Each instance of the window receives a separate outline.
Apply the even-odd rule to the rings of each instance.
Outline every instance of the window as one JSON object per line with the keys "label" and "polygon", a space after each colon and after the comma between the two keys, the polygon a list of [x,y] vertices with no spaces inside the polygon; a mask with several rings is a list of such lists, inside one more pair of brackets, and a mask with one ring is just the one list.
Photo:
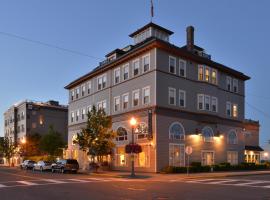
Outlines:
{"label": "window", "polygon": [[137,91],[133,91],[133,105],[134,107],[139,105],[139,90],[135,90]]}
{"label": "window", "polygon": [[238,105],[237,104],[233,104],[233,114],[232,112],[233,116],[234,117],[238,117]]}
{"label": "window", "polygon": [[176,89],[174,88],[169,88],[169,105],[176,105]]}
{"label": "window", "polygon": [[143,71],[145,72],[149,71],[150,67],[150,56],[148,55],[146,56],[144,56],[143,59]]}
{"label": "window", "polygon": [[209,67],[205,67],[205,80],[206,82],[210,82],[210,71]]}
{"label": "window", "polygon": [[39,124],[42,125],[44,124],[44,116],[43,115],[39,115]]}
{"label": "window", "polygon": [[125,153],[125,147],[116,147],[115,164],[117,166],[121,166],[119,167],[123,166],[126,166],[127,164],[127,155]]}
{"label": "window", "polygon": [[91,105],[87,107],[87,111],[88,113],[91,112],[92,108],[92,106]]}
{"label": "window", "polygon": [[180,59],[179,62],[179,72],[180,76],[185,77],[186,77],[186,61]]}
{"label": "window", "polygon": [[179,90],[179,106],[181,107],[185,107],[186,105],[185,106],[186,102],[186,92],[182,90]]}
{"label": "window", "polygon": [[237,79],[233,79],[233,92],[237,93],[238,91],[238,80]]}
{"label": "window", "polygon": [[227,151],[227,162],[231,164],[232,165],[237,165],[238,163],[238,152],[236,151]]}
{"label": "window", "polygon": [[218,105],[217,107],[218,103],[217,98],[216,97],[212,97],[211,104],[211,108],[212,106],[211,110],[214,112],[217,112],[217,109]]}
{"label": "window", "polygon": [[199,81],[203,81],[204,79],[204,67],[201,65],[199,65],[198,68],[198,79]]}
{"label": "window", "polygon": [[120,126],[117,130],[116,142],[117,141],[122,141],[127,140],[127,132],[125,128],[121,127]]}
{"label": "window", "polygon": [[116,112],[120,110],[120,96],[116,97],[114,99],[114,111]]}
{"label": "window", "polygon": [[71,99],[73,102],[75,94],[74,90],[73,89],[71,92]]}
{"label": "window", "polygon": [[86,87],[87,86],[83,85],[81,87],[81,93],[83,97],[85,95]]}
{"label": "window", "polygon": [[171,124],[169,128],[169,138],[171,139],[184,140],[185,136],[185,133],[184,128],[181,123],[177,122],[175,122]]}
{"label": "window", "polygon": [[213,142],[214,140],[214,134],[212,128],[208,127],[204,127],[202,130],[202,134],[205,142]]}
{"label": "window", "polygon": [[32,129],[34,129],[38,126],[37,125],[34,121],[32,124]]}
{"label": "window", "polygon": [[125,94],[122,96],[123,100],[123,109],[127,109],[128,107],[129,95],[127,94]]}
{"label": "window", "polygon": [[83,121],[85,118],[86,113],[86,109],[84,109],[86,108],[82,109],[82,114],[81,112],[82,116],[81,115]]}
{"label": "window", "polygon": [[228,144],[237,144],[237,135],[235,130],[231,130],[228,134],[227,141]]}
{"label": "window", "polygon": [[97,78],[98,82],[98,90],[104,89],[106,86],[106,80],[107,82],[106,74],[103,75]]}
{"label": "window", "polygon": [[138,59],[134,61],[133,62],[133,76],[135,76],[139,74],[139,59]]}
{"label": "window", "polygon": [[74,112],[71,112],[71,122],[74,122],[74,116],[75,118]]}
{"label": "window", "polygon": [[176,58],[171,56],[169,56],[169,72],[175,74],[176,74]]}
{"label": "window", "polygon": [[205,96],[205,110],[209,111],[210,109],[210,96],[206,95]]}
{"label": "window", "polygon": [[25,131],[24,126],[22,123],[21,127],[21,131],[24,132]]}
{"label": "window", "polygon": [[214,164],[214,152],[212,151],[202,151],[202,162],[201,162],[203,166],[209,166]]}
{"label": "window", "polygon": [[90,80],[88,83],[88,94],[92,93],[91,92],[91,87],[92,89],[91,82]]}
{"label": "window", "polygon": [[217,70],[216,69],[212,69],[211,77],[211,81],[213,84],[217,84]]}
{"label": "window", "polygon": [[228,76],[227,75],[226,80],[227,90],[230,91],[232,90],[232,86],[231,88],[232,82],[232,78]]}
{"label": "window", "polygon": [[204,110],[204,95],[202,94],[198,94],[198,110]]}
{"label": "window", "polygon": [[97,103],[97,106],[98,110],[103,109],[105,112],[106,108],[106,100],[104,100],[102,101]]}
{"label": "window", "polygon": [[150,102],[150,87],[146,87],[142,89],[143,95],[143,104],[149,104]]}
{"label": "window", "polygon": [[226,115],[230,117],[231,115],[231,103],[230,102],[226,102]]}
{"label": "window", "polygon": [[76,99],[78,99],[79,98],[80,88],[77,88],[76,91]]}
{"label": "window", "polygon": [[79,119],[80,111],[78,109],[76,112],[76,121],[80,120]]}
{"label": "window", "polygon": [[114,84],[118,84],[120,81],[120,68],[118,68],[114,70]]}
{"label": "window", "polygon": [[185,149],[183,144],[176,144],[170,143],[169,146],[169,166],[173,166],[177,167],[181,166],[185,166]]}
{"label": "window", "polygon": [[123,72],[123,80],[127,80],[129,77],[129,64],[125,64],[127,65],[124,65]]}
{"label": "window", "polygon": [[143,123],[139,123],[136,128],[135,131],[137,134],[137,139],[140,139],[147,138],[148,134],[148,127],[146,123],[142,122]]}

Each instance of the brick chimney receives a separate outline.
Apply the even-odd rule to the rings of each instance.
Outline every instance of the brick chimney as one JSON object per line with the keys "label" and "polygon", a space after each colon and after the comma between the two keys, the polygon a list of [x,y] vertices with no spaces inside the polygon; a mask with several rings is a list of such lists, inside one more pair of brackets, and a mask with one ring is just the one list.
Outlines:
{"label": "brick chimney", "polygon": [[187,41],[187,44],[186,44],[188,51],[193,51],[194,47],[194,27],[192,26],[188,26],[186,29],[187,35],[187,39],[186,37]]}

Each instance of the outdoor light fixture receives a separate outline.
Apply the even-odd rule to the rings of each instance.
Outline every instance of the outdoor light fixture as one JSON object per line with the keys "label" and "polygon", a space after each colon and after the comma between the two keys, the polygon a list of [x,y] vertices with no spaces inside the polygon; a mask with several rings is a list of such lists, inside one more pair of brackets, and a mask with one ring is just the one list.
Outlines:
{"label": "outdoor light fixture", "polygon": [[[133,117],[132,117],[129,122],[131,126],[132,130],[132,145],[134,145],[134,130],[137,123],[137,120]],[[131,155],[131,177],[135,177],[135,164],[134,160],[135,156],[134,157],[134,153],[132,150]]]}
{"label": "outdoor light fixture", "polygon": [[130,124],[133,128],[137,123],[137,121],[133,116],[130,120]]}
{"label": "outdoor light fixture", "polygon": [[26,142],[26,140],[24,136],[21,141],[22,144],[25,144]]}

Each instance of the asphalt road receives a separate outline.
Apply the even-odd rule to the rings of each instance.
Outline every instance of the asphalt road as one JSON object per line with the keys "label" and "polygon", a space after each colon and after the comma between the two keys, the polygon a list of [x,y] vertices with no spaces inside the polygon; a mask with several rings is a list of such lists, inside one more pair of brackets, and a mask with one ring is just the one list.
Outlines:
{"label": "asphalt road", "polygon": [[140,179],[136,179],[109,177],[105,177],[93,175],[79,174],[54,174],[47,172],[44,173],[5,168],[0,168],[0,200],[79,200],[97,200],[101,199],[116,200],[124,200],[135,199],[146,200],[150,199],[165,200],[169,199],[186,200],[210,200],[214,199],[225,200],[231,200],[235,199],[242,200],[270,200],[270,175],[245,176],[228,178],[185,179],[163,175],[157,176],[155,178],[147,177]]}

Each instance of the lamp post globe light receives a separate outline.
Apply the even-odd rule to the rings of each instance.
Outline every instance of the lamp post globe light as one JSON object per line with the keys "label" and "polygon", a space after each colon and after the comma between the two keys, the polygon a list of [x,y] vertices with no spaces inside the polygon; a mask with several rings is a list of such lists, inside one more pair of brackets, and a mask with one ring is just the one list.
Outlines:
{"label": "lamp post globe light", "polygon": [[[134,145],[134,130],[137,123],[137,120],[133,117],[132,117],[129,122],[131,126],[132,132],[132,145]],[[134,152],[131,152],[131,177],[135,177],[135,169],[134,156]]]}

